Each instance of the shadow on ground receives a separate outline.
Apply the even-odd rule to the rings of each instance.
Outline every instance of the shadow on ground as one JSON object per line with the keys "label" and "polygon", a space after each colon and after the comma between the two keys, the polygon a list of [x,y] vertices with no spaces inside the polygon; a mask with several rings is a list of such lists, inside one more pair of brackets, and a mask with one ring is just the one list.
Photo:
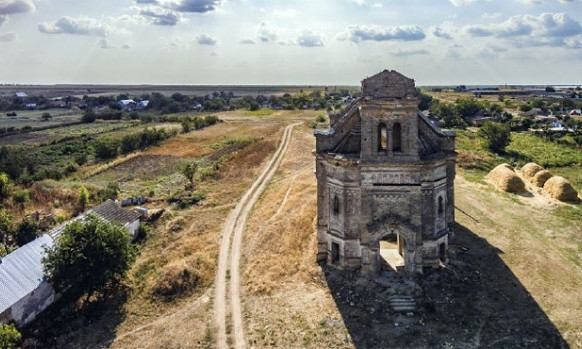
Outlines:
{"label": "shadow on ground", "polygon": [[127,287],[121,287],[105,299],[93,300],[79,309],[69,301],[63,299],[56,302],[44,312],[30,325],[24,328],[23,333],[25,339],[22,349],[38,349],[57,348],[61,349],[74,348],[104,348],[109,346],[116,337],[116,329],[125,317],[124,307],[130,292]]}
{"label": "shadow on ground", "polygon": [[533,298],[500,257],[502,252],[463,226],[456,224],[454,244],[450,246],[450,261],[448,267],[426,272],[417,278],[416,285],[407,284],[406,278],[394,277],[390,280],[400,286],[396,292],[403,296],[409,295],[417,299],[417,307],[413,314],[399,314],[391,310],[388,300],[395,290],[357,277],[357,273],[338,272],[328,267],[323,267],[328,285],[356,348],[570,348],[558,331]]}

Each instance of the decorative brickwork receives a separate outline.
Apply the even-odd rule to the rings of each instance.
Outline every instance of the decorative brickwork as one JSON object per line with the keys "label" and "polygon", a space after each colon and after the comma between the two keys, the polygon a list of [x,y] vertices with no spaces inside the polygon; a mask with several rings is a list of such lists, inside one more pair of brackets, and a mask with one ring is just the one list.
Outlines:
{"label": "decorative brickwork", "polygon": [[454,219],[454,191],[453,184],[455,173],[454,133],[441,131],[420,114],[417,108],[418,102],[414,81],[397,72],[386,70],[362,81],[362,97],[354,101],[343,114],[335,118],[329,130],[316,132],[316,169],[318,197],[318,258],[341,269],[360,269],[365,276],[376,277],[381,271],[380,241],[389,236],[397,236],[398,250],[404,260],[404,271],[409,274],[420,272],[426,267],[436,267],[445,262]]}

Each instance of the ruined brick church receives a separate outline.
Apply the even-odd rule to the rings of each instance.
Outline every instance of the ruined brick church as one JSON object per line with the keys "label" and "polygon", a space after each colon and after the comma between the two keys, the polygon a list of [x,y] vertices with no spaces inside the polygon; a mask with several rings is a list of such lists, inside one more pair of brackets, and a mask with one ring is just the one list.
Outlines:
{"label": "ruined brick church", "polygon": [[454,133],[442,131],[417,110],[419,101],[414,81],[395,71],[385,70],[362,81],[362,96],[354,100],[341,115],[330,117],[330,129],[316,132],[316,165],[318,208],[318,258],[340,269],[360,269],[363,275],[375,277],[384,269],[380,246],[382,241],[390,240],[394,247],[394,252],[401,256],[403,263],[398,270],[408,274],[422,272],[425,267],[436,267],[446,262],[454,217],[454,186],[455,168]]}

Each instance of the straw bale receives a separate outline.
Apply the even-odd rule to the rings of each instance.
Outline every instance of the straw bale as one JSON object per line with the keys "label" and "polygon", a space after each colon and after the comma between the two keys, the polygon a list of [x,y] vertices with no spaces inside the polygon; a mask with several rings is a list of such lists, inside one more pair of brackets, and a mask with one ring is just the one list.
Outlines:
{"label": "straw bale", "polygon": [[554,176],[547,180],[542,188],[551,195],[550,196],[558,200],[563,201],[577,201],[577,197],[578,193],[566,179],[560,176]]}
{"label": "straw bale", "polygon": [[522,167],[522,173],[524,177],[528,180],[532,181],[532,180],[536,174],[537,173],[545,169],[536,163],[528,163]]}
{"label": "straw bale", "polygon": [[501,164],[494,168],[489,174],[490,180],[494,183],[496,187],[504,191],[514,193],[523,192],[525,189],[525,184],[521,178],[516,174],[511,166],[507,164]]}
{"label": "straw bale", "polygon": [[531,181],[535,186],[542,188],[547,180],[554,176],[553,175],[553,174],[547,170],[544,170],[537,172],[533,178],[532,177]]}

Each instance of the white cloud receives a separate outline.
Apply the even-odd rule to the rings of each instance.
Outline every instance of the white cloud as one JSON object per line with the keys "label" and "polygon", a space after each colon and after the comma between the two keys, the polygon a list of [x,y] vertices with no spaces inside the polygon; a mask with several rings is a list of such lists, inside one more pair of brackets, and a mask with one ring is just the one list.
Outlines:
{"label": "white cloud", "polygon": [[393,52],[393,56],[404,57],[416,55],[428,55],[431,53],[427,50],[423,49],[418,49],[416,50],[400,50],[394,53]]}
{"label": "white cloud", "polygon": [[244,39],[240,41],[240,44],[247,45],[254,45],[257,43],[254,40],[250,39]]}
{"label": "white cloud", "polygon": [[0,28],[8,19],[8,17],[4,15],[0,15]]}
{"label": "white cloud", "polygon": [[181,18],[180,14],[174,11],[170,10],[163,9],[159,7],[149,7],[140,10],[139,14],[144,17],[153,24],[163,26],[174,26],[179,22]]}
{"label": "white cloud", "polygon": [[443,28],[434,26],[436,27],[431,27],[430,30],[434,37],[445,39],[447,40],[451,40],[452,38],[452,36],[446,31]]}
{"label": "white cloud", "polygon": [[116,48],[116,46],[110,43],[106,38],[103,38],[98,42],[98,46],[103,49],[109,49]]}
{"label": "white cloud", "polygon": [[52,23],[46,22],[38,23],[38,30],[43,33],[48,34],[63,34],[80,35],[107,36],[112,30],[109,26],[95,19],[85,17],[73,18],[66,16]]}
{"label": "white cloud", "polygon": [[196,42],[200,45],[206,45],[213,46],[217,44],[219,42],[215,38],[206,34],[201,34],[196,37]]}
{"label": "white cloud", "polygon": [[582,34],[582,25],[565,13],[543,13],[538,16],[526,15],[521,15],[510,17],[505,21],[497,24],[485,25],[470,25],[463,27],[463,32],[471,36],[495,36],[501,38],[505,38],[529,36],[534,41],[538,38],[554,38],[561,39]]}
{"label": "white cloud", "polygon": [[392,40],[413,41],[423,40],[426,36],[422,28],[418,26],[409,26],[387,27],[360,25],[352,25],[348,27],[346,32],[342,33],[338,36],[338,40],[348,40],[354,43],[359,43],[363,41],[388,41]]}
{"label": "white cloud", "polygon": [[324,46],[324,45],[321,34],[313,32],[309,30],[305,30],[298,36],[297,40],[297,44],[304,47],[319,47]]}
{"label": "white cloud", "polygon": [[542,4],[542,1],[540,0],[517,0],[517,2],[528,5],[538,5]]}
{"label": "white cloud", "polygon": [[449,0],[453,5],[457,7],[460,6],[470,4],[475,2],[478,0]]}
{"label": "white cloud", "polygon": [[8,42],[16,40],[17,36],[16,33],[12,32],[9,32],[5,33],[0,33],[0,42]]}
{"label": "white cloud", "polygon": [[202,13],[211,12],[215,10],[217,6],[221,5],[223,1],[221,0],[136,0],[136,4],[141,5],[156,5],[168,9],[174,10],[179,12],[196,13]]}
{"label": "white cloud", "polygon": [[32,1],[26,0],[0,0],[0,15],[9,15],[22,13],[26,13],[35,10],[35,7]]}
{"label": "white cloud", "polygon": [[277,30],[273,28],[267,22],[263,22],[259,25],[258,32],[258,37],[261,42],[267,42],[276,41],[278,36],[277,31]]}

